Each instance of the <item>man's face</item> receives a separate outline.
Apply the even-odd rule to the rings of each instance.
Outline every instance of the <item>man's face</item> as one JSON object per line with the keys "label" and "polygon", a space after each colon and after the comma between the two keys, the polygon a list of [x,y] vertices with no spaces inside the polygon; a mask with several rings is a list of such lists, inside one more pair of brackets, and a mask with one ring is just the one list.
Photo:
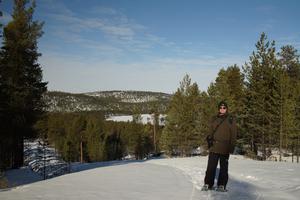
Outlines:
{"label": "man's face", "polygon": [[227,110],[228,109],[224,106],[220,106],[219,111],[220,114],[225,114]]}

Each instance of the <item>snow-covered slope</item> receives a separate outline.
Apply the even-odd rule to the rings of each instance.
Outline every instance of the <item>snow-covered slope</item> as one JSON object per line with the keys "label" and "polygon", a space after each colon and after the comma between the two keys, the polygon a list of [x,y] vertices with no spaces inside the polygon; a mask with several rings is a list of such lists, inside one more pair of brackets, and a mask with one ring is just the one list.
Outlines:
{"label": "snow-covered slope", "polygon": [[62,92],[51,91],[44,94],[44,100],[47,106],[47,110],[51,112],[63,112],[86,111],[101,111],[109,113],[131,113],[137,108],[143,112],[149,113],[154,101],[156,103],[160,112],[164,112],[171,97],[170,94],[155,92],[133,91],[104,91],[85,93],[78,93],[78,94]]}
{"label": "snow-covered slope", "polygon": [[0,191],[0,199],[70,199],[74,200],[78,199],[133,200],[141,200],[145,199],[154,200],[179,200],[226,199],[248,200],[257,199],[269,200],[282,199],[299,199],[300,191],[300,164],[255,161],[238,156],[231,156],[229,163],[229,174],[230,176],[228,186],[229,192],[225,193],[219,193],[214,191],[204,192],[199,190],[202,185],[206,169],[207,157],[178,158],[170,159],[155,159],[142,162],[115,161],[109,162],[86,164],[73,166],[73,171],[77,171],[77,173],[68,174],[44,181],[37,182],[18,187],[7,191]]}
{"label": "snow-covered slope", "polygon": [[157,101],[163,99],[167,99],[167,101],[170,97],[170,95],[169,94],[153,92],[133,91],[98,91],[100,92],[95,92],[85,93],[83,94],[90,96],[106,98],[112,97],[116,99],[120,99],[121,102],[133,103],[137,103],[153,101]]}

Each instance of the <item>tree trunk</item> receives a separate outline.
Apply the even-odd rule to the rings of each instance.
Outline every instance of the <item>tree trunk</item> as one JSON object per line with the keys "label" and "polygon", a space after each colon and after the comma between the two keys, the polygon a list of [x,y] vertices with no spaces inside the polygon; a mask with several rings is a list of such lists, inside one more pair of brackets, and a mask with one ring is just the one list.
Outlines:
{"label": "tree trunk", "polygon": [[157,152],[156,141],[156,118],[154,113],[153,127],[153,132],[154,136],[153,137],[154,150],[155,154]]}
{"label": "tree trunk", "polygon": [[262,144],[263,158],[263,160],[266,160],[266,150],[265,139],[265,135],[263,132]]}
{"label": "tree trunk", "polygon": [[283,83],[282,76],[280,76],[280,130],[279,135],[280,133],[279,138],[279,162],[283,161],[282,160],[282,136],[283,132],[282,134],[283,118],[283,87],[282,89],[283,85],[282,85]]}
{"label": "tree trunk", "polygon": [[297,163],[299,163],[299,139],[300,135],[298,131],[297,145],[296,149],[297,147]]}
{"label": "tree trunk", "polygon": [[292,164],[294,161],[294,141],[292,144]]}
{"label": "tree trunk", "polygon": [[80,147],[80,163],[83,163],[83,143],[82,138],[81,136]]}
{"label": "tree trunk", "polygon": [[254,152],[254,134],[252,132],[251,137],[251,151]]}
{"label": "tree trunk", "polygon": [[283,132],[282,134],[283,130],[282,132],[283,126],[283,107],[282,103],[283,105],[282,94],[282,83],[281,85],[281,98],[280,113],[280,139],[279,144],[280,142],[279,146],[280,144],[279,149],[279,155],[280,153],[279,158],[280,163],[282,160],[282,138]]}
{"label": "tree trunk", "polygon": [[12,168],[14,169],[21,168],[19,167],[23,166],[23,145],[24,147],[23,141],[23,137],[18,135],[15,138],[14,144],[13,145],[12,162]]}

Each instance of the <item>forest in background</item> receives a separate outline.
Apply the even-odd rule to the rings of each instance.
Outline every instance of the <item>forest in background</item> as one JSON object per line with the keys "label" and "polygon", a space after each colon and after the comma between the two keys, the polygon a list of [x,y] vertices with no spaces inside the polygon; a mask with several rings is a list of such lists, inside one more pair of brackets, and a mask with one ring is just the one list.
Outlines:
{"label": "forest in background", "polygon": [[208,124],[212,117],[217,114],[217,105],[221,100],[225,100],[229,106],[229,112],[236,118],[238,126],[238,142],[237,146],[240,153],[245,154],[256,159],[265,160],[270,156],[272,151],[277,149],[280,153],[280,160],[283,153],[288,154],[297,155],[297,160],[299,163],[300,111],[300,70],[299,55],[297,51],[293,46],[289,45],[284,46],[277,52],[275,46],[275,41],[269,41],[265,33],[262,33],[259,39],[255,45],[256,48],[250,56],[248,61],[241,67],[234,65],[220,70],[216,79],[212,82],[207,91],[199,91],[197,83],[192,83],[189,75],[186,75],[171,100],[167,114],[166,125],[163,131],[163,148],[171,152],[175,149],[179,151],[182,155],[188,155],[192,148],[205,144],[205,137],[208,132]]}
{"label": "forest in background", "polygon": [[[166,125],[162,127],[150,125],[141,125],[137,119],[142,112],[136,109],[134,122],[107,122],[101,114],[95,115],[88,112],[68,113],[49,113],[47,119],[44,123],[48,123],[45,127],[46,138],[59,149],[66,159],[71,147],[72,161],[94,161],[120,159],[128,154],[134,155],[136,159],[142,159],[150,153],[156,154],[162,151],[171,156],[191,156],[197,147],[206,148],[206,136],[208,132],[208,125],[212,117],[218,113],[217,105],[219,101],[224,100],[228,103],[230,113],[236,118],[238,125],[238,137],[237,152],[244,154],[255,159],[265,160],[271,156],[272,150],[277,150],[283,155],[291,154],[295,156],[299,155],[300,91],[300,71],[299,56],[296,49],[289,45],[281,47],[280,52],[276,52],[274,41],[268,41],[266,34],[262,33],[256,45],[256,49],[250,57],[248,62],[241,67],[234,65],[220,70],[216,79],[210,86],[207,91],[199,91],[197,83],[193,83],[189,75],[185,75],[177,90],[172,96],[166,112]],[[151,113],[159,114],[159,110],[152,106]]]}
{"label": "forest in background", "polygon": [[[141,159],[150,154],[162,151],[170,155],[190,156],[193,149],[201,146],[206,147],[205,137],[208,133],[208,123],[210,119],[217,111],[217,103],[221,100],[227,101],[231,112],[238,122],[238,146],[241,152],[254,158],[264,160],[270,156],[271,149],[277,149],[282,153],[291,153],[299,156],[300,118],[300,72],[299,55],[296,49],[290,45],[282,46],[278,52],[275,47],[275,41],[270,41],[265,33],[261,34],[252,54],[243,66],[232,65],[220,70],[216,79],[206,91],[200,91],[197,84],[192,82],[187,74],[180,83],[179,87],[172,97],[168,105],[166,123],[165,127],[138,124],[139,111],[134,112],[135,118],[132,123],[114,122],[106,122],[101,112],[47,113],[43,95],[47,90],[47,83],[42,80],[42,68],[37,61],[41,55],[38,51],[38,40],[42,35],[43,23],[32,19],[35,7],[34,2],[28,6],[28,0],[16,0],[12,16],[12,21],[3,27],[0,59],[0,169],[17,168],[23,166],[23,139],[41,137],[57,148],[65,160],[86,162],[119,159],[128,154],[134,154],[136,159]],[[150,113],[159,114],[154,106]]]}

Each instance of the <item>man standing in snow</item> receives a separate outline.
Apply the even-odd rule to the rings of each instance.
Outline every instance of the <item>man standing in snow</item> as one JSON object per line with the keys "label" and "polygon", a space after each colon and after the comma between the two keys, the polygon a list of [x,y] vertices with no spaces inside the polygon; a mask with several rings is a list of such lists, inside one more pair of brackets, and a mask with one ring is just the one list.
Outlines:
{"label": "man standing in snow", "polygon": [[204,185],[202,190],[206,191],[212,189],[213,189],[214,181],[216,173],[216,169],[219,161],[220,161],[220,168],[217,185],[216,191],[227,192],[226,187],[228,180],[228,166],[229,154],[233,153],[235,145],[237,132],[237,128],[235,120],[228,112],[228,107],[226,102],[222,101],[218,105],[219,110],[218,115],[213,118],[210,125],[210,132],[207,138],[209,149],[209,154],[207,167],[206,174],[204,181]]}

